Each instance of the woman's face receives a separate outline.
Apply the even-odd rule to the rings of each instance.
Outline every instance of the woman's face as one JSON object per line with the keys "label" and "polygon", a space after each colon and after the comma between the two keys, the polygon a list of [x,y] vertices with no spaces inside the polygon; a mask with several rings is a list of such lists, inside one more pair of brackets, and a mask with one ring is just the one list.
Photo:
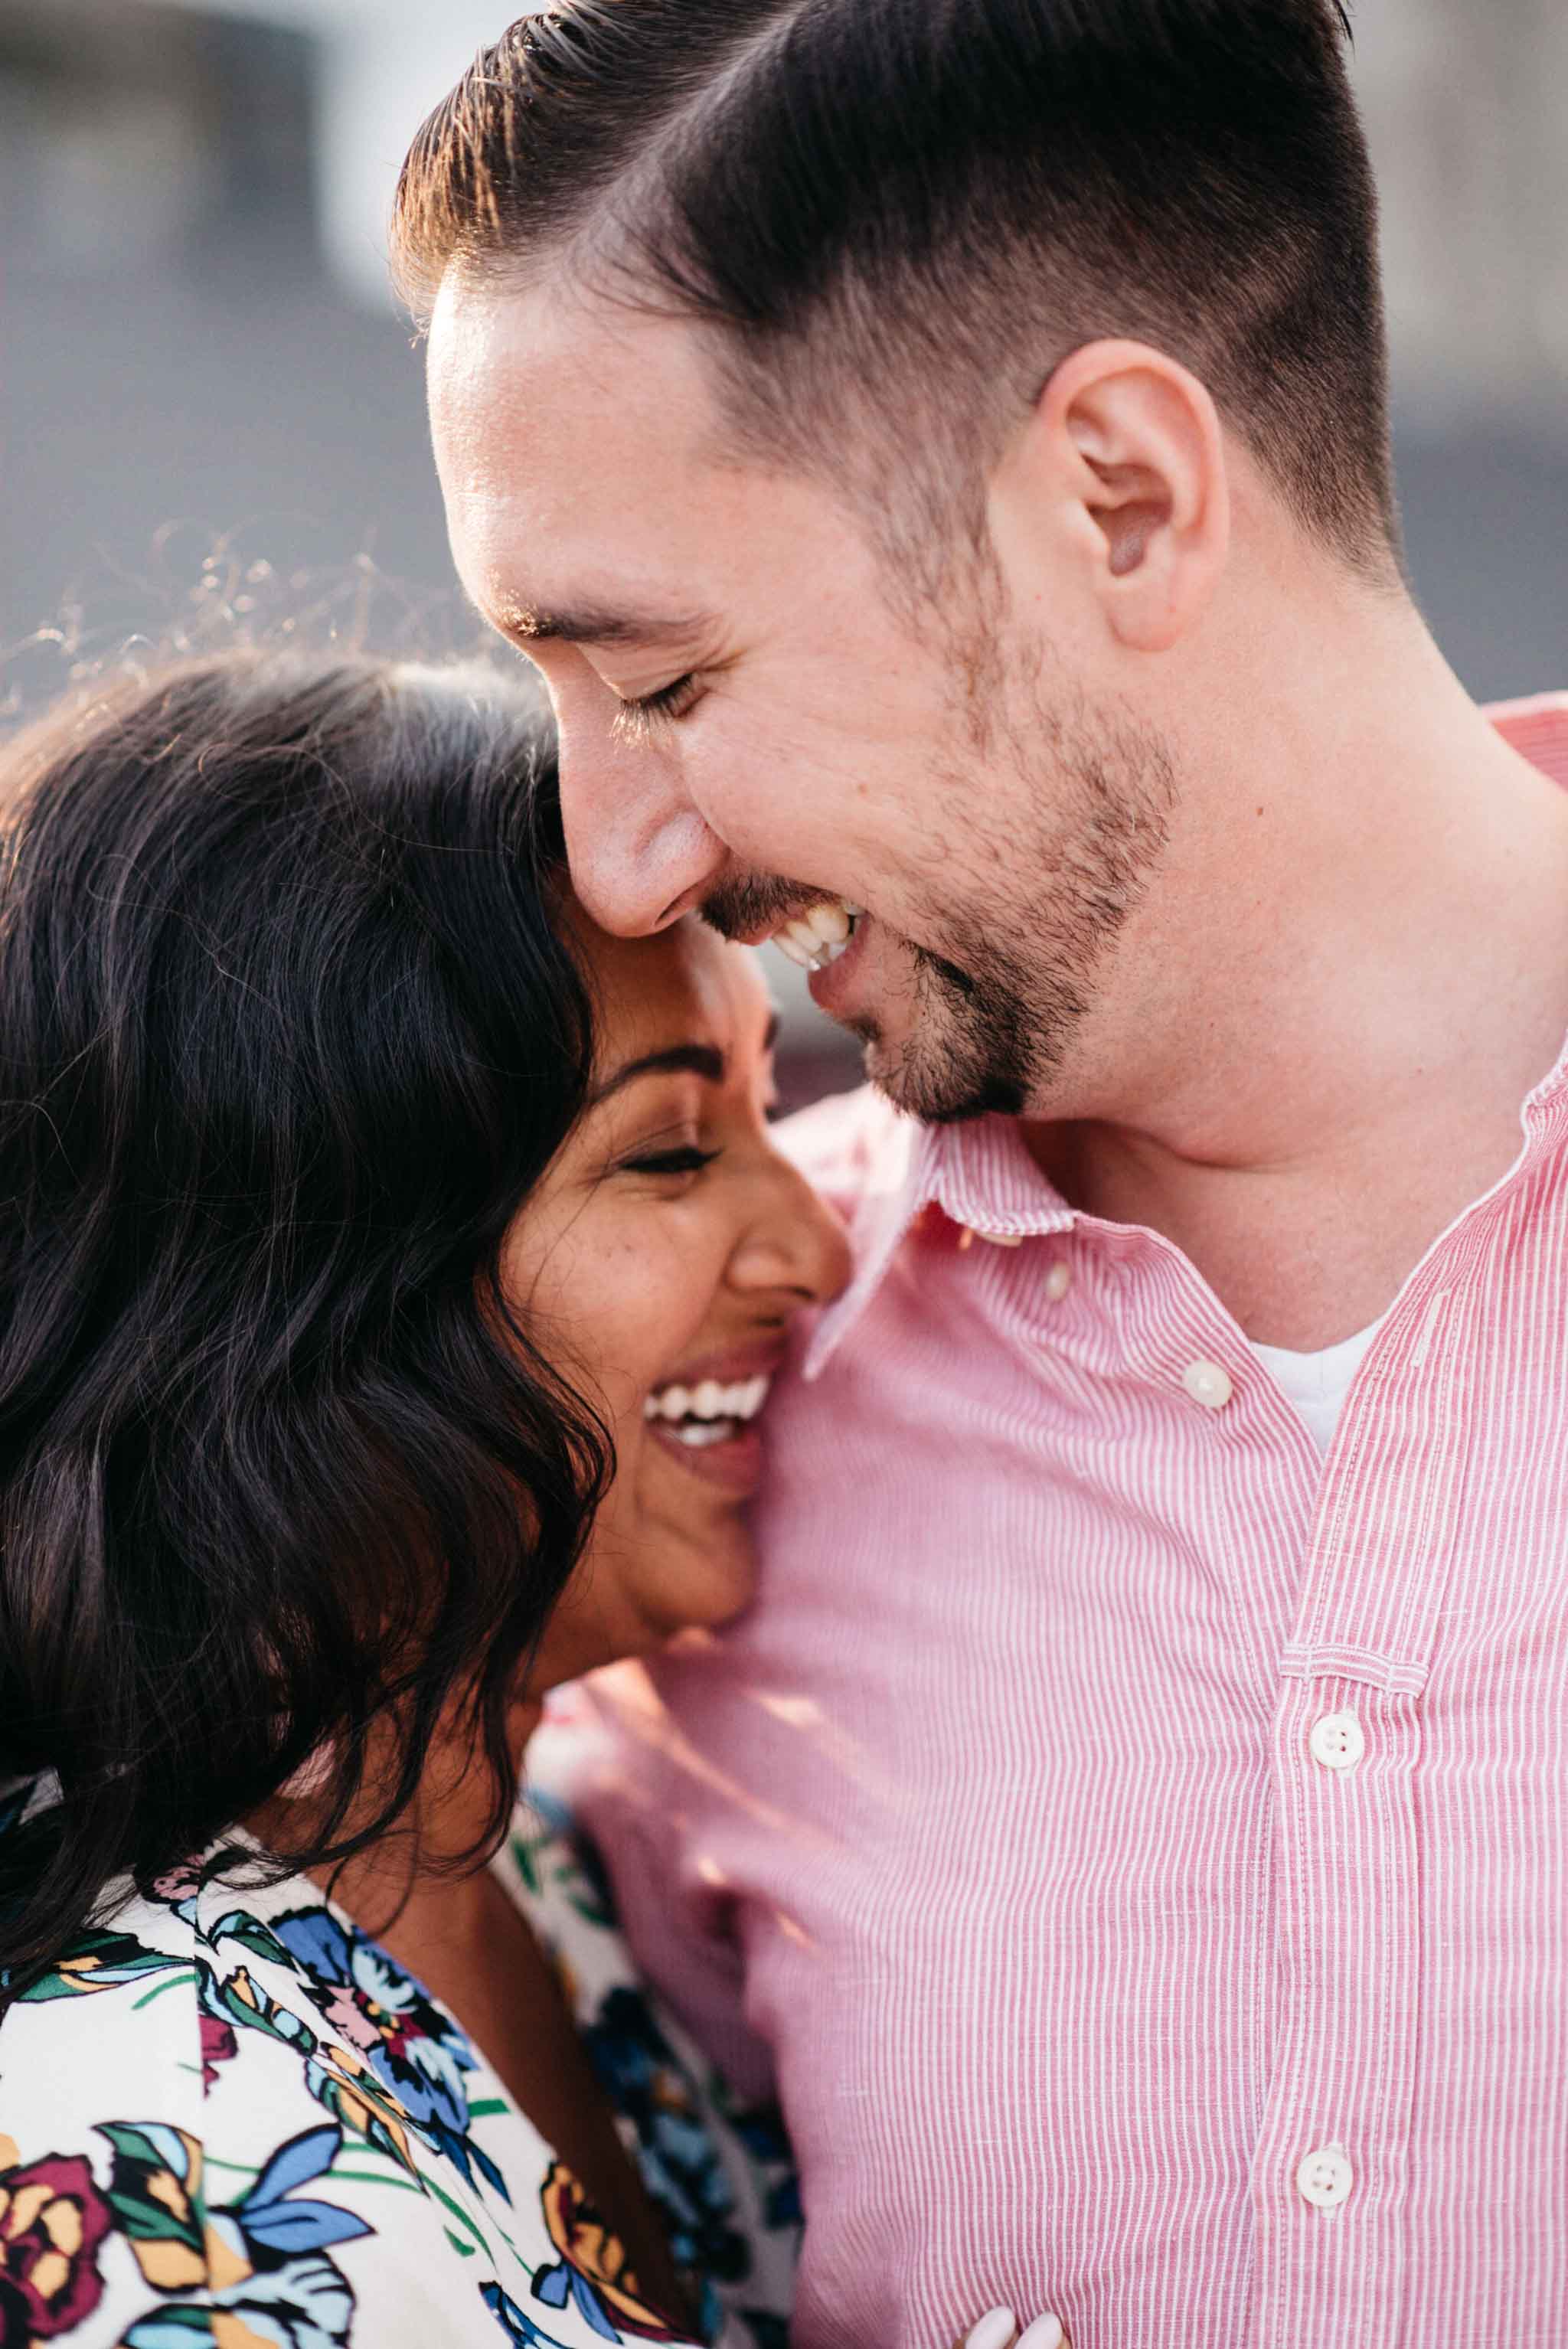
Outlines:
{"label": "woman's face", "polygon": [[751,1599],[754,1565],[743,1511],[762,1476],[768,1391],[796,1312],[837,1295],[848,1277],[848,1249],[838,1220],[769,1143],[774,1015],[754,957],[688,918],[652,938],[615,939],[578,917],[600,1003],[599,1070],[591,1106],[509,1234],[501,1266],[508,1296],[545,1352],[603,1412],[613,1432],[619,1468],[585,1559],[552,1619],[531,1684],[536,1692],[610,1660],[650,1651],[684,1626],[721,1624]]}

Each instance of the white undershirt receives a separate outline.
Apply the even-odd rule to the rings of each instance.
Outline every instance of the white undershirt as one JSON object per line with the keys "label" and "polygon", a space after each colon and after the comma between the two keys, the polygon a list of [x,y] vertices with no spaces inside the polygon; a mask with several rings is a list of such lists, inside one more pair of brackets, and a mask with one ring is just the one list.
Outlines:
{"label": "white undershirt", "polygon": [[1381,1325],[1382,1317],[1362,1331],[1321,1351],[1302,1353],[1253,1342],[1253,1351],[1300,1416],[1324,1454],[1329,1450],[1350,1386]]}

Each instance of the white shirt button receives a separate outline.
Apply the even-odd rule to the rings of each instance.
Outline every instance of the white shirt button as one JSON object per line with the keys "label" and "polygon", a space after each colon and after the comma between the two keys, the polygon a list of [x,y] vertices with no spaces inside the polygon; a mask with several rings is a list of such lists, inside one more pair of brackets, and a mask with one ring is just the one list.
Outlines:
{"label": "white shirt button", "polygon": [[1232,1399],[1234,1391],[1233,1381],[1222,1367],[1210,1361],[1199,1360],[1189,1365],[1183,1374],[1183,1383],[1189,1394],[1202,1406],[1215,1412],[1222,1411]]}
{"label": "white shirt button", "polygon": [[1344,1773],[1355,1770],[1367,1751],[1365,1735],[1357,1715],[1351,1712],[1343,1712],[1322,1717],[1313,1726],[1309,1734],[1309,1749],[1315,1760],[1327,1769]]}
{"label": "white shirt button", "polygon": [[1052,1263],[1047,1277],[1045,1287],[1047,1301],[1057,1304],[1065,1298],[1071,1285],[1073,1277],[1071,1265],[1065,1259],[1057,1259]]}
{"label": "white shirt button", "polygon": [[1342,2146],[1332,2146],[1311,2152],[1300,2162],[1296,2173],[1297,2188],[1307,2203],[1317,2209],[1329,2209],[1342,2206],[1354,2189],[1355,2178],[1353,2168]]}

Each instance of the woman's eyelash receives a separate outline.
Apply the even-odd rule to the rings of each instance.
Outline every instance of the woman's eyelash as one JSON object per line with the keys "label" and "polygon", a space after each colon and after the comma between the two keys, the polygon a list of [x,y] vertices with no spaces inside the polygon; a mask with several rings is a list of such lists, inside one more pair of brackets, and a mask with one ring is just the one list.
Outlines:
{"label": "woman's eyelash", "polygon": [[614,720],[613,732],[621,740],[643,739],[663,722],[673,722],[686,713],[698,697],[696,673],[686,673],[658,691],[640,698],[624,699]]}
{"label": "woman's eyelash", "polygon": [[691,1144],[679,1149],[624,1162],[624,1171],[655,1174],[674,1174],[698,1172],[721,1155],[717,1150],[705,1151]]}

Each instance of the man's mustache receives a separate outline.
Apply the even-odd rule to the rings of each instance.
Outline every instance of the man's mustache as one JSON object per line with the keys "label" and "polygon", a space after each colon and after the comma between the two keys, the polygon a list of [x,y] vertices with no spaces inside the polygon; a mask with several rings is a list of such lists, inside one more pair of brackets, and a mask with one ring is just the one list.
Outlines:
{"label": "man's mustache", "polygon": [[827,894],[820,888],[796,881],[755,875],[727,884],[711,894],[699,908],[702,920],[729,941],[755,936],[758,930],[772,931],[812,905],[820,902]]}

